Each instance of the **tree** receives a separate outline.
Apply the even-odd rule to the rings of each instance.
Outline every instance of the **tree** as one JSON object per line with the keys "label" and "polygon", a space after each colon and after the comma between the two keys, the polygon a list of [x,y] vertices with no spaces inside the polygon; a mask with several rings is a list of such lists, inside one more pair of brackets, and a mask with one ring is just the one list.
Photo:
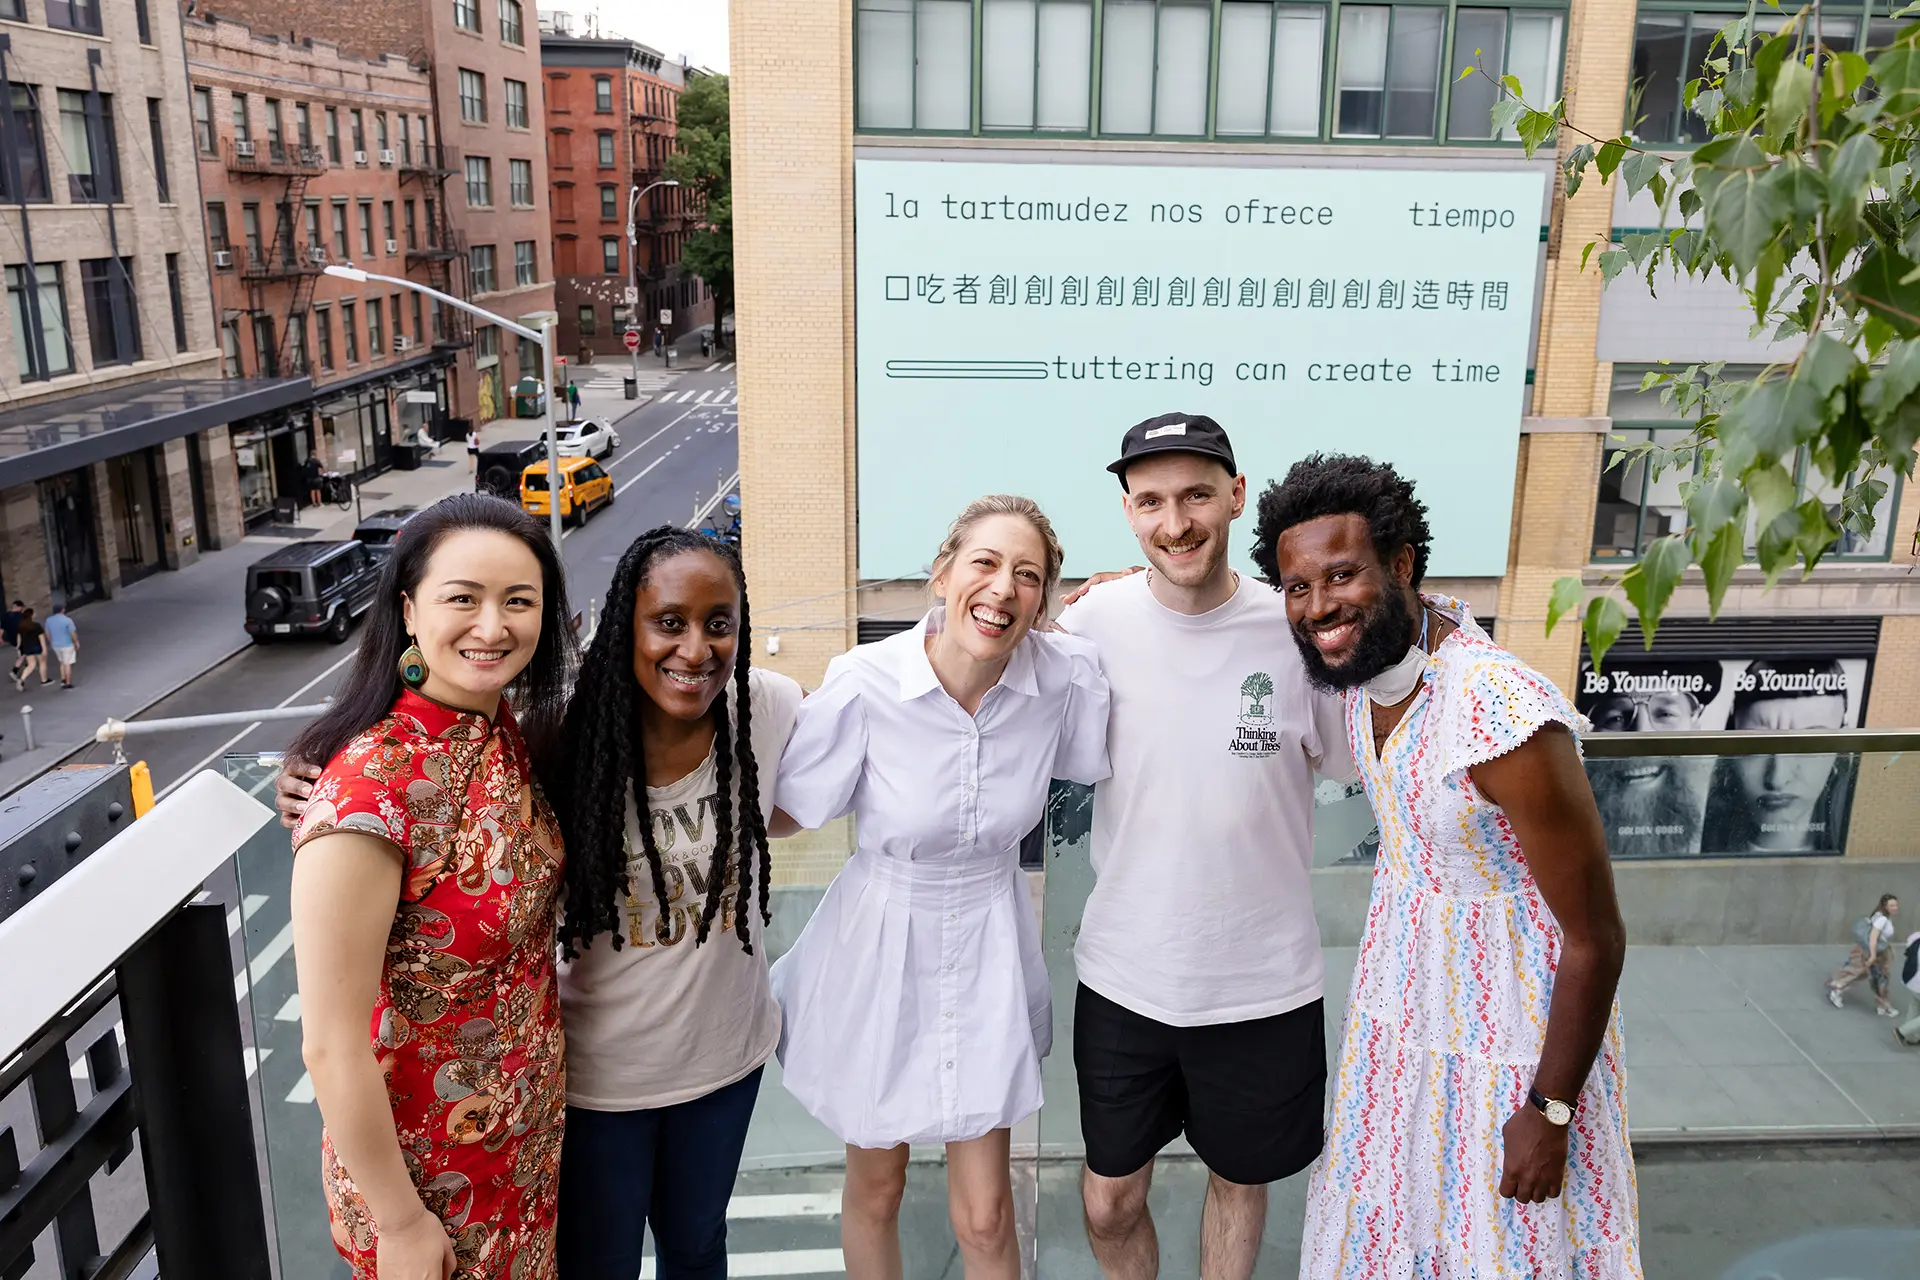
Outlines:
{"label": "tree", "polygon": [[1242,695],[1252,699],[1252,704],[1248,712],[1256,716],[1265,715],[1264,700],[1272,695],[1274,687],[1271,677],[1263,672],[1256,672],[1246,678],[1241,688]]}
{"label": "tree", "polygon": [[[1579,577],[1562,578],[1553,589],[1546,628],[1583,605],[1582,622],[1596,667],[1636,611],[1648,645],[1683,573],[1697,565],[1716,618],[1734,570],[1753,557],[1771,586],[1796,563],[1808,575],[1845,532],[1868,535],[1887,486],[1874,475],[1887,467],[1911,477],[1920,425],[1920,199],[1913,166],[1920,137],[1920,24],[1903,27],[1892,45],[1869,58],[1824,44],[1817,0],[1771,35],[1756,34],[1748,17],[1733,20],[1715,36],[1702,76],[1686,85],[1683,104],[1706,123],[1712,139],[1689,155],[1668,158],[1640,146],[1630,135],[1596,138],[1568,122],[1563,101],[1531,107],[1517,78],[1504,76],[1493,124],[1516,131],[1529,156],[1556,135],[1567,139],[1560,169],[1569,197],[1591,173],[1657,199],[1664,229],[1585,245],[1581,258],[1609,283],[1630,269],[1652,287],[1662,267],[1700,279],[1716,273],[1740,287],[1754,316],[1754,334],[1803,341],[1798,356],[1751,379],[1729,378],[1718,363],[1650,373],[1644,381],[1693,425],[1674,446],[1639,445],[1612,453],[1608,466],[1643,458],[1652,475],[1683,468],[1687,529],[1652,542],[1638,563],[1589,599]],[[1792,468],[1801,455],[1844,496],[1834,505],[1797,491]],[[1919,4],[1894,16],[1920,18]]]}
{"label": "tree", "polygon": [[699,228],[688,236],[681,255],[684,268],[703,280],[714,299],[716,346],[723,341],[722,319],[733,309],[734,285],[731,204],[731,155],[729,83],[725,75],[703,75],[693,81],[679,99],[677,150],[665,163],[665,173],[693,193],[699,207]]}

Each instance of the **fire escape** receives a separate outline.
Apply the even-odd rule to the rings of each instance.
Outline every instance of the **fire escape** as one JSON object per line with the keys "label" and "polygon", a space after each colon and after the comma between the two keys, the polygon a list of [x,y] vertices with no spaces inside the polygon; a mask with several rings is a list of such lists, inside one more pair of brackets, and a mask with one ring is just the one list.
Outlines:
{"label": "fire escape", "polygon": [[[325,158],[317,145],[225,139],[222,144],[227,171],[240,179],[284,186],[274,202],[272,238],[247,244],[239,254],[242,277],[248,285],[250,314],[278,317],[280,335],[262,376],[307,373],[308,355],[304,345],[305,319],[316,281],[327,259],[324,243],[306,243],[299,226],[304,210],[304,190],[309,178],[325,171]],[[285,311],[273,306],[274,295],[287,287]]]}
{"label": "fire escape", "polygon": [[[402,150],[399,177],[402,185],[415,180],[429,193],[425,201],[427,213],[419,240],[410,229],[404,258],[409,269],[424,268],[428,287],[461,299],[470,298],[470,262],[464,237],[452,230],[443,183],[461,170],[458,154],[451,146],[423,143]],[[465,313],[438,304],[433,309],[433,347],[444,350],[455,350],[474,346],[473,320]]]}

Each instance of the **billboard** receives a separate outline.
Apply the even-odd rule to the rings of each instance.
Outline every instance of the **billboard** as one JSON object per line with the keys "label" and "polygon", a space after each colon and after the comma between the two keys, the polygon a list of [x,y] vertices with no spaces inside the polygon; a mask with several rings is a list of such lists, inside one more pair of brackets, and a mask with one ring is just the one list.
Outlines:
{"label": "billboard", "polygon": [[[1857,758],[1826,752],[1751,756],[1592,758],[1586,765],[1615,858],[1843,853]],[[1575,705],[1599,731],[1806,730],[1854,728],[1860,725],[1871,662],[1868,658],[1656,659],[1610,654],[1604,669],[1596,671],[1588,658],[1581,665]]]}
{"label": "billboard", "polygon": [[[1429,572],[1443,576],[1501,576],[1506,568],[1512,492],[1540,255],[1545,175],[1542,170],[1263,168],[1109,164],[948,162],[862,157],[855,162],[859,572],[867,580],[913,576],[925,568],[953,515],[983,492],[1020,492],[1038,500],[1055,521],[1075,576],[1139,560],[1107,465],[1128,425],[1170,410],[1209,414],[1226,427],[1254,490],[1315,449],[1357,452],[1392,461],[1418,483],[1436,538]],[[1245,565],[1246,537],[1233,550]]]}

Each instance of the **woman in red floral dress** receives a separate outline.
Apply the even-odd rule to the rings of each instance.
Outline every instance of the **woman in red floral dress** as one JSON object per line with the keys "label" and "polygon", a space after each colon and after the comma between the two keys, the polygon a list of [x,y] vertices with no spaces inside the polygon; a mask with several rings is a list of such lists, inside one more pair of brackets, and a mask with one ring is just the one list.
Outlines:
{"label": "woman in red floral dress", "polygon": [[572,645],[561,568],[543,527],[512,505],[484,495],[456,495],[413,517],[400,539],[371,612],[354,670],[330,709],[290,749],[297,758],[329,760],[295,836],[292,910],[307,1065],[326,1127],[321,1160],[334,1240],[357,1280],[554,1280],[554,1227],[565,1100],[560,1011],[554,984],[554,919],[563,863],[560,835],[540,782],[556,739]]}

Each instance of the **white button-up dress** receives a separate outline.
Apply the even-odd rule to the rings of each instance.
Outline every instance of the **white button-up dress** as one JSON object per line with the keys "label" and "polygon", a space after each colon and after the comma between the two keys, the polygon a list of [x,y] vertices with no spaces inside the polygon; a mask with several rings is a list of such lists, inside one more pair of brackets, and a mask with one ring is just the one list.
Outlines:
{"label": "white button-up dress", "polygon": [[1041,821],[1051,777],[1091,784],[1107,777],[1108,687],[1090,641],[1058,633],[1029,633],[972,718],[942,688],[925,653],[926,636],[942,624],[937,608],[913,629],[835,658],[820,689],[805,700],[780,765],[776,803],[804,827],[815,827],[853,810],[858,849],[832,884],[792,950],[773,965],[770,979],[784,1014],[779,1053],[786,1089],[846,1143],[869,1148],[968,1140],[1017,1122],[1041,1106],[1040,1059],[1051,1049],[1051,1002],[1037,924],[1018,861],[1019,842]]}

